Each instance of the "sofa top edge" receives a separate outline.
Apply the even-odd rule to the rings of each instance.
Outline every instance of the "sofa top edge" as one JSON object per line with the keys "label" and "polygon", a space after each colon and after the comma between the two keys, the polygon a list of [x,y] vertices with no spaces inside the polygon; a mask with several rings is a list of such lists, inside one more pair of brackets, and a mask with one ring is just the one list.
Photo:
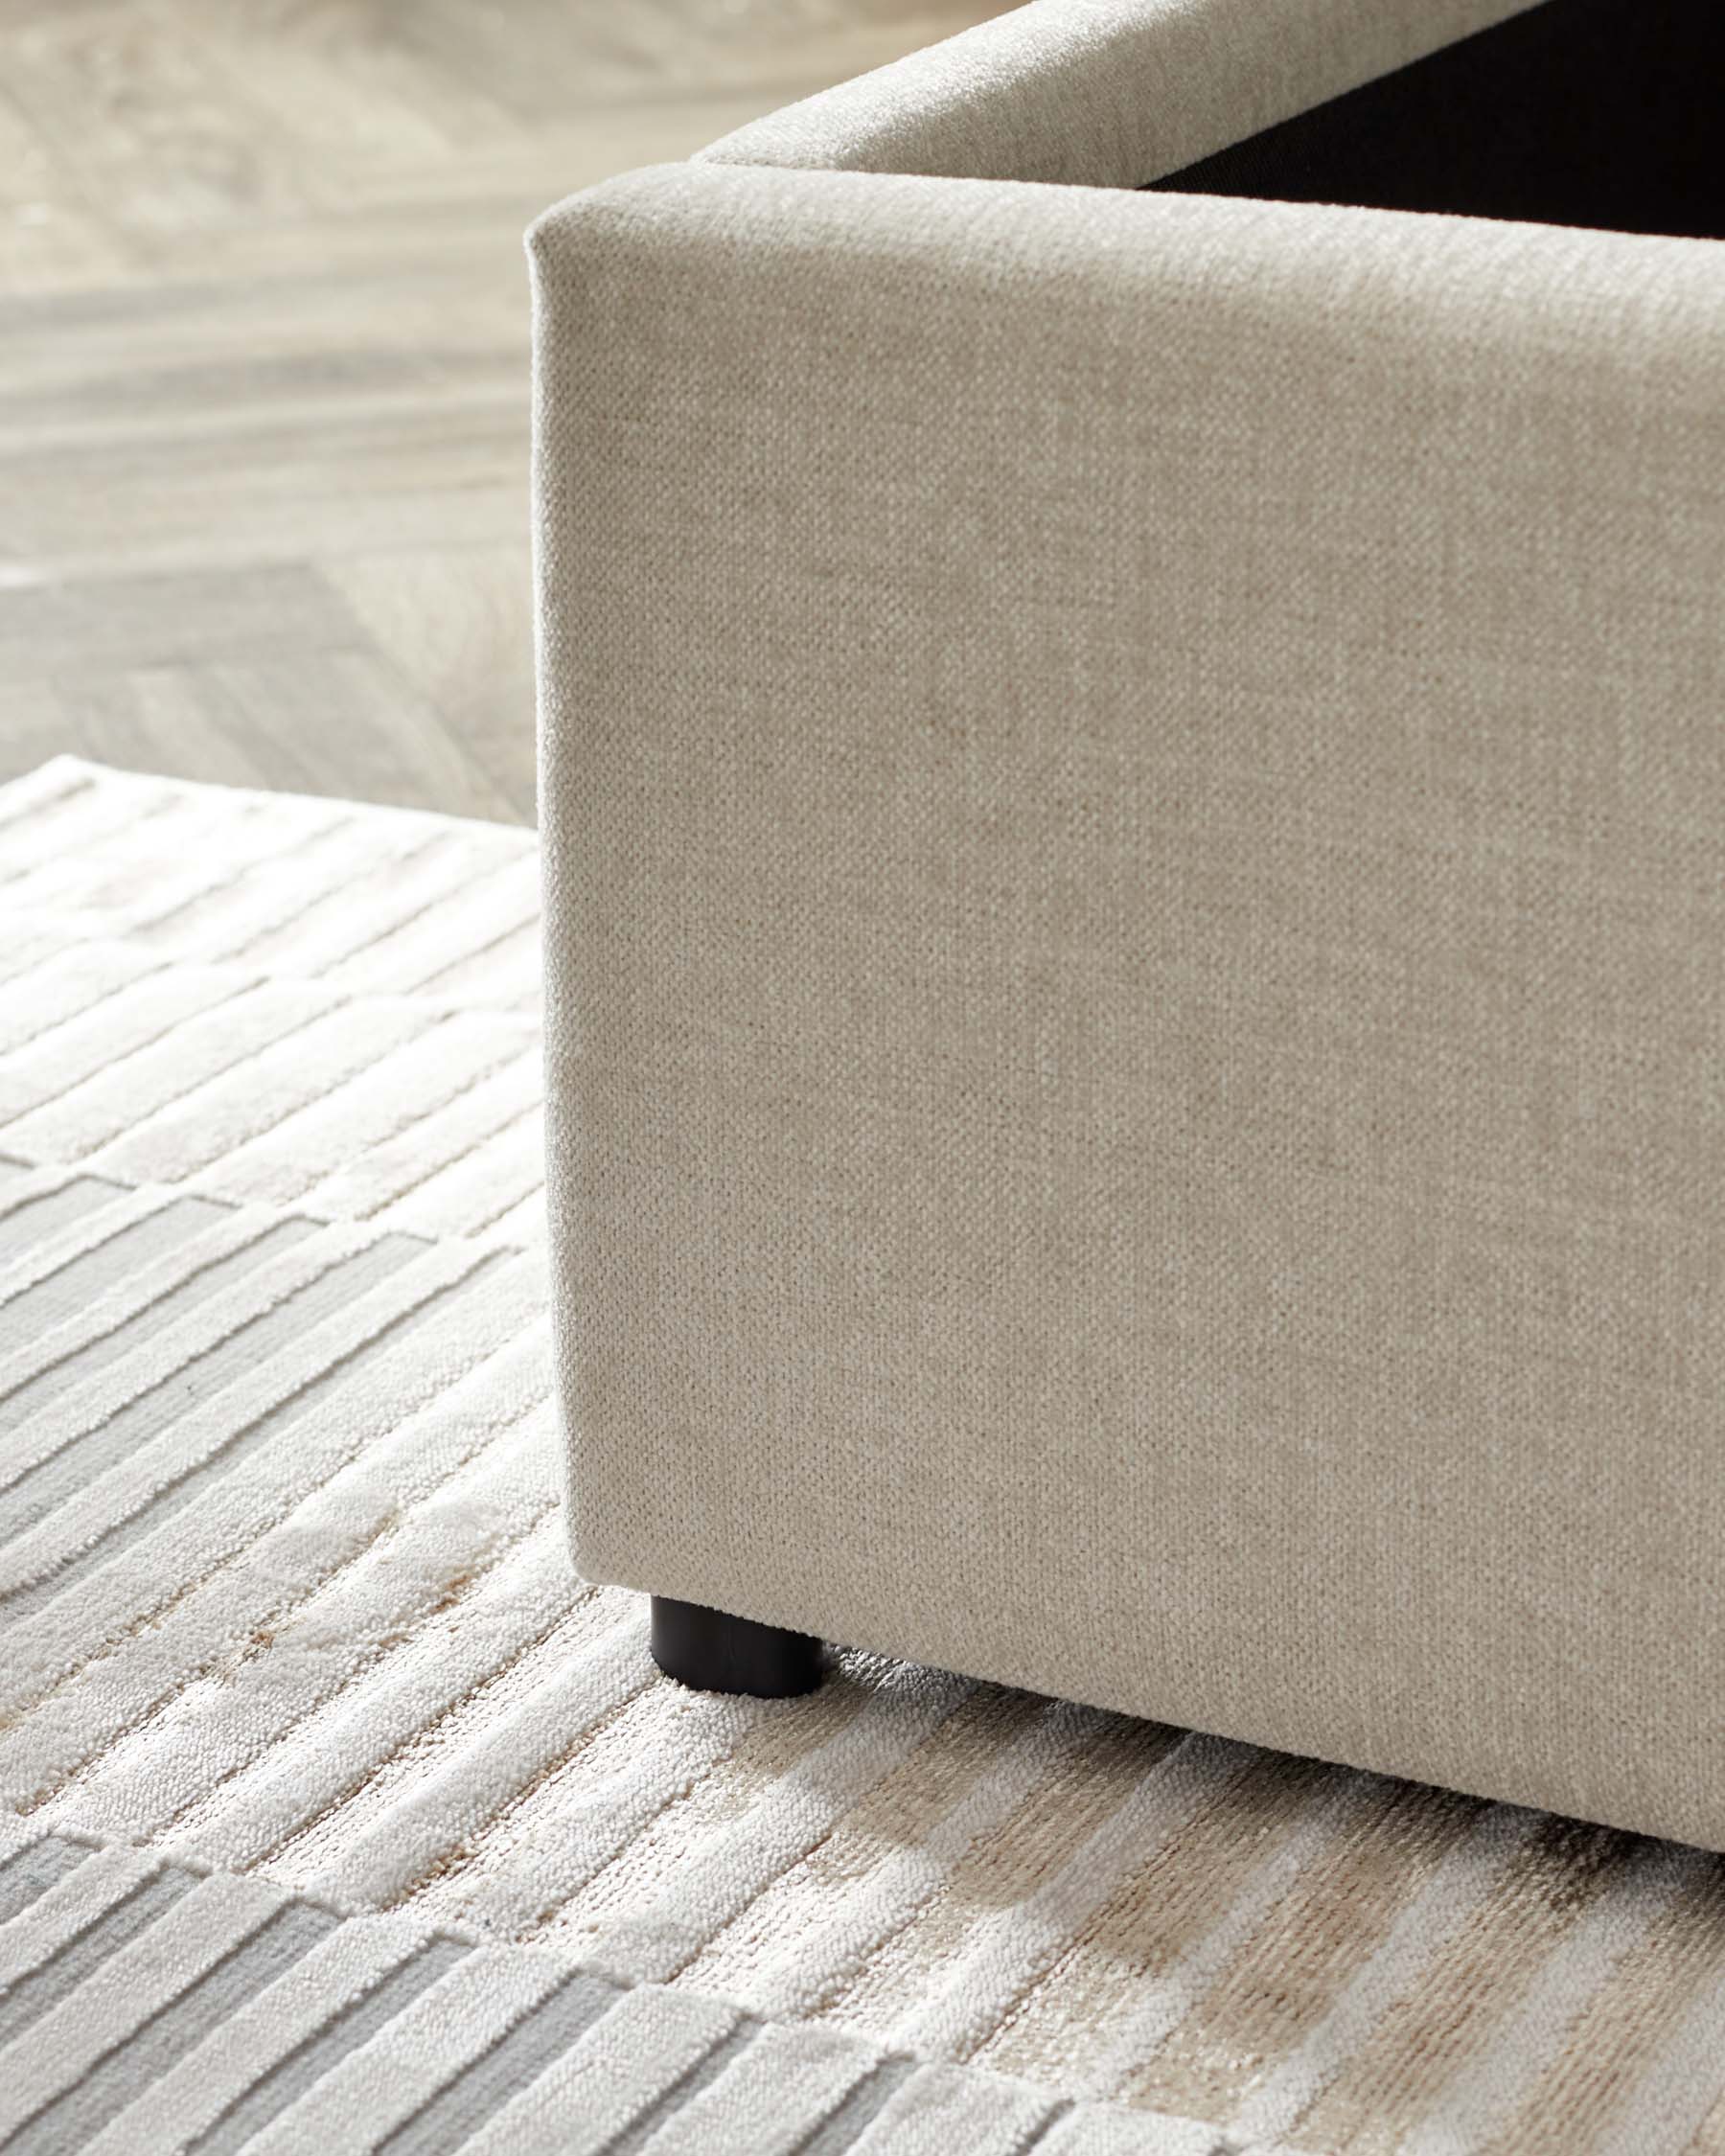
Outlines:
{"label": "sofa top edge", "polygon": [[1168,251],[1208,247],[1215,259],[1256,260],[1268,272],[1285,259],[1300,262],[1309,280],[1348,278],[1356,255],[1466,311],[1545,288],[1565,311],[1609,310],[1600,333],[1622,325],[1622,304],[1633,290],[1659,294],[1666,307],[1690,303],[1725,335],[1725,246],[1704,239],[1478,218],[1451,214],[1160,190],[1143,192],[1052,184],[689,161],[635,169],[563,198],[534,219],[524,236],[535,284],[605,256],[629,256],[642,270],[691,243],[721,247],[738,264],[759,255],[783,269],[825,248],[856,260],[932,255],[982,280],[1045,271],[1051,282],[1098,277],[1123,288],[1156,278]]}
{"label": "sofa top edge", "polygon": [[702,161],[1121,188],[1136,188],[1536,5],[1542,0],[1034,0],[749,124],[698,152]]}

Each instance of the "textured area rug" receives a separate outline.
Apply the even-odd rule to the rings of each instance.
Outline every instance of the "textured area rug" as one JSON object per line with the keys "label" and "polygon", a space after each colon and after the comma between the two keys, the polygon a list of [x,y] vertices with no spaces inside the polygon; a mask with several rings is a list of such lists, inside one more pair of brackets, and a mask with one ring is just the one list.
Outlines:
{"label": "textured area rug", "polygon": [[837,2026],[772,2023],[688,1989],[611,1981],[545,1947],[501,1945],[415,1917],[342,1911],[253,1875],[204,1871],[156,1855],[0,1827],[0,2145],[40,2156],[133,2156],[156,2150],[286,2152],[375,2149],[489,2156],[1012,2156],[1032,2146],[1046,2156],[1207,2156],[1212,2139],[1202,2126],[1103,2106],[1069,2103],[969,2067],[921,2063]]}
{"label": "textured area rug", "polygon": [[[41,2147],[151,2147],[131,2129],[231,2055],[229,2105],[161,2145],[300,2145],[1024,2150],[1725,2150],[1725,1867],[1695,1853],[847,1653],[818,1695],[771,1706],[685,1694],[652,1671],[639,1598],[575,1581],[561,1535],[541,1250],[535,857],[532,835],[410,814],[142,780],[63,761],[0,792],[0,1794],[9,1809],[0,1893],[0,2090],[25,2066]],[[44,2029],[148,2048],[125,2066],[42,2064]]]}

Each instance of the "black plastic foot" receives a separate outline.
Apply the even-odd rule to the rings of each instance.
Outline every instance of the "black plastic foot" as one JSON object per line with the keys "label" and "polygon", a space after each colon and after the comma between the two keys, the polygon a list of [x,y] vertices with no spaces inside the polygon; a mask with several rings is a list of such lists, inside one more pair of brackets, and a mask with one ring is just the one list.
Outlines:
{"label": "black plastic foot", "polygon": [[656,1595],[651,1597],[651,1653],[661,1671],[692,1688],[767,1698],[790,1697],[815,1690],[821,1679],[821,1642],[814,1637],[739,1617],[693,1604]]}

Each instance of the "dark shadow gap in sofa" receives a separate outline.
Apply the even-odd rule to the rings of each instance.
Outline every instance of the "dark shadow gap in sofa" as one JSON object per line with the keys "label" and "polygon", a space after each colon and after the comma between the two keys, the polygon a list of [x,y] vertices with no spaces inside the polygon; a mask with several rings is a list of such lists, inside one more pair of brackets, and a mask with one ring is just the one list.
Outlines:
{"label": "dark shadow gap in sofa", "polygon": [[1545,0],[1543,5],[1152,183],[1162,190],[1425,211],[1715,239],[1725,236],[1725,10],[1721,0]]}

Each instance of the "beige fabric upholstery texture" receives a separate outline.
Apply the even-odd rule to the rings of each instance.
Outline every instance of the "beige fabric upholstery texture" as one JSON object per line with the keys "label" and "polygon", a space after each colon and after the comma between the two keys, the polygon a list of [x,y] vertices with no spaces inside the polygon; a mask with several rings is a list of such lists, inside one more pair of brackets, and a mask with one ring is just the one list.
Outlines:
{"label": "beige fabric upholstery texture", "polygon": [[702,153],[724,162],[1130,188],[1140,186],[1461,37],[1528,10],[1531,0],[1033,0],[1030,4],[745,127]]}
{"label": "beige fabric upholstery texture", "polygon": [[874,80],[732,141],[725,157],[906,155],[986,180],[703,161],[630,175],[552,210],[534,230],[553,1228],[576,1561],[586,1574],[1105,1707],[1725,1847],[1718,1686],[1725,1369],[1725,263],[1714,243],[1358,210],[1012,183],[1005,149],[1023,109],[1027,176],[1120,180],[1206,147],[1508,8],[1306,4],[1273,94],[1257,89],[1259,9],[1036,10]]}

